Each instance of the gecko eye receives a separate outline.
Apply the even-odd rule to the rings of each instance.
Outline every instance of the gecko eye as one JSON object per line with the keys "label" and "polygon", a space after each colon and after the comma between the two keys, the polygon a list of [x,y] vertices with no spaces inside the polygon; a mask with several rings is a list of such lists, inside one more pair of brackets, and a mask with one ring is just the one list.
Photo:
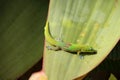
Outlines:
{"label": "gecko eye", "polygon": [[89,47],[88,50],[92,50],[92,47]]}
{"label": "gecko eye", "polygon": [[89,51],[93,51],[95,50],[91,47],[87,50]]}
{"label": "gecko eye", "polygon": [[90,46],[89,51],[94,52],[98,52],[96,50],[91,47]]}

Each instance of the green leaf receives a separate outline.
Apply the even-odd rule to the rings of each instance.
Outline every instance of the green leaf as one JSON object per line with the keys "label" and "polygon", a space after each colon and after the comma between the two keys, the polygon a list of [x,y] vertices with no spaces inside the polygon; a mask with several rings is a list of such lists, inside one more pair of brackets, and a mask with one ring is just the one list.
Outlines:
{"label": "green leaf", "polygon": [[48,1],[42,0],[5,0],[1,0],[0,3],[0,80],[15,80],[21,75],[34,65],[35,63],[41,59],[43,51],[43,45],[44,40],[43,29],[45,22],[47,14],[48,5]]}
{"label": "green leaf", "polygon": [[[120,11],[120,0],[51,0],[49,9],[49,13],[48,18],[50,25],[50,31],[53,38],[57,40],[59,39],[66,43],[71,43],[82,44],[91,45],[93,48],[97,50],[97,54],[89,55],[84,55],[80,54],[80,56],[66,52],[62,50],[58,51],[49,50],[46,48],[45,47],[44,64],[44,69],[47,75],[49,80],[71,80],[84,75],[91,71],[93,69],[103,61],[115,45],[118,41],[120,37]],[[47,42],[46,46],[50,45]]]}
{"label": "green leaf", "polygon": [[113,74],[111,74],[109,80],[117,80]]}

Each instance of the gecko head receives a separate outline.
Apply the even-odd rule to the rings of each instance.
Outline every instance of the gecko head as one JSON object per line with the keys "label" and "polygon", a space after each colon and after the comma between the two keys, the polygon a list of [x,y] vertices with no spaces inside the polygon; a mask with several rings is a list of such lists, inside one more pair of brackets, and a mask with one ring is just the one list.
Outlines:
{"label": "gecko head", "polygon": [[95,53],[97,52],[93,47],[89,46],[88,46],[82,50],[82,52]]}

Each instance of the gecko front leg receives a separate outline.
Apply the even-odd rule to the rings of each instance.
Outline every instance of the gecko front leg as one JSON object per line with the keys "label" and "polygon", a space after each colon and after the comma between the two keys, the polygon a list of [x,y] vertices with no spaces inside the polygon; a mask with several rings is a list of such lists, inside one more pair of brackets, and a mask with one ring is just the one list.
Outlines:
{"label": "gecko front leg", "polygon": [[82,51],[77,51],[77,55],[80,55],[80,52]]}

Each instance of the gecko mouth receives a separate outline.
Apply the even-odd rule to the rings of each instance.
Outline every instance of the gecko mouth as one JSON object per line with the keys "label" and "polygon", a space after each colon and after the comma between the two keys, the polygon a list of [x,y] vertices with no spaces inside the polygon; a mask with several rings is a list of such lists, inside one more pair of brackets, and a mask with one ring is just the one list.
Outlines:
{"label": "gecko mouth", "polygon": [[[88,51],[90,52],[80,52],[80,55],[93,55],[97,54],[97,53],[96,49],[95,51],[90,51],[92,52]],[[77,55],[77,52],[71,52],[67,51],[65,52],[69,52],[69,53]]]}

